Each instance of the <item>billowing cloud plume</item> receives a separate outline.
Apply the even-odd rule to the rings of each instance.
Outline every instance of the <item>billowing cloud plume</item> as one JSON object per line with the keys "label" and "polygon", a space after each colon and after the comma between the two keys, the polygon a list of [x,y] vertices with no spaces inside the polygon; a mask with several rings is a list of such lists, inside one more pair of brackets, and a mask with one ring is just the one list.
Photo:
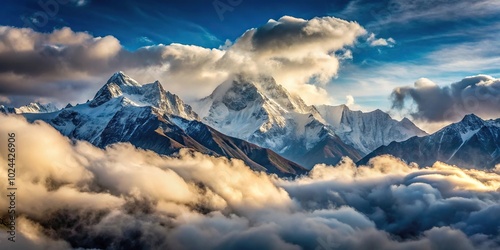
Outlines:
{"label": "billowing cloud plume", "polygon": [[300,93],[307,102],[328,102],[329,98],[323,87],[338,71],[340,57],[335,53],[355,44],[358,38],[367,33],[358,23],[331,17],[315,18],[308,20],[285,16],[277,20],[270,20],[261,27],[250,29],[233,43],[229,43],[219,49],[209,49],[201,47],[177,44],[146,46],[133,51],[125,50],[118,40],[112,36],[96,37],[84,32],[74,32],[68,27],[48,33],[40,33],[27,28],[0,27],[0,94],[12,97],[23,96],[52,97],[62,102],[73,101],[75,93],[79,94],[78,98],[82,98],[82,91],[87,91],[87,99],[93,94],[112,72],[122,70],[141,82],[149,82],[158,79],[164,83],[167,89],[186,99],[199,98],[207,95],[230,75],[243,72],[248,73],[268,74],[273,76],[293,93]]}
{"label": "billowing cloud plume", "polygon": [[[337,74],[340,62],[338,56],[334,53],[348,46],[352,46],[358,38],[367,33],[359,24],[331,17],[317,18],[307,20],[285,16],[276,21],[271,19],[264,25],[256,29],[252,29],[243,34],[228,51],[228,57],[241,62],[245,70],[272,75],[293,93],[300,94],[302,98],[308,102],[324,103],[329,101],[327,92],[321,87]],[[305,84],[311,82],[319,84],[319,85]]]}
{"label": "billowing cloud plume", "polygon": [[[0,141],[6,141],[7,133],[16,132],[17,204],[17,242],[10,245],[12,249],[66,249],[70,247],[86,249],[267,249],[494,249],[499,247],[498,215],[500,211],[500,171],[498,167],[488,172],[464,169],[439,163],[431,167],[420,169],[389,156],[374,158],[368,166],[357,167],[347,158],[337,166],[317,165],[308,175],[292,180],[280,179],[275,176],[253,172],[240,161],[208,156],[183,150],[177,157],[167,157],[135,148],[129,144],[116,144],[101,150],[85,142],[71,141],[43,122],[31,124],[20,118],[0,115]],[[1,173],[7,174],[6,150],[3,146],[0,155]],[[6,210],[0,210],[2,221],[7,221]],[[0,199],[0,207],[7,207],[7,199]],[[0,182],[0,189],[6,190],[6,182]],[[5,229],[2,225],[0,236],[5,237]]]}
{"label": "billowing cloud plume", "polygon": [[407,103],[406,100],[413,101],[415,105],[414,109],[408,111],[416,119],[433,122],[456,121],[462,118],[465,114],[473,113],[484,118],[491,118],[500,116],[500,80],[486,75],[479,75],[477,76],[467,77],[460,81],[447,86],[439,86],[430,80],[423,78],[416,81],[413,87],[399,87],[393,90],[392,95],[393,108],[401,110],[406,109],[413,105]]}

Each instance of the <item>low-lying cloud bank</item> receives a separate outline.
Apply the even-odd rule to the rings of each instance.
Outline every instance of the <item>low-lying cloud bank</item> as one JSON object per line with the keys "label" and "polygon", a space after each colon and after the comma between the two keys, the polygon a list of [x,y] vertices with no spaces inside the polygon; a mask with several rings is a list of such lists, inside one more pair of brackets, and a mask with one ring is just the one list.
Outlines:
{"label": "low-lying cloud bank", "polygon": [[[7,142],[7,133],[16,132],[16,157],[18,197],[17,243],[3,242],[13,249],[56,249],[79,248],[128,249],[492,249],[500,247],[499,227],[500,203],[500,167],[488,172],[476,170],[466,170],[440,163],[428,168],[420,169],[389,156],[374,158],[368,166],[356,167],[348,158],[335,167],[318,165],[306,176],[293,180],[285,180],[262,173],[253,172],[239,160],[234,161],[183,151],[176,158],[160,156],[152,152],[137,149],[128,144],[117,144],[103,150],[84,142],[72,142],[45,123],[30,124],[18,117],[0,116],[0,141]],[[1,173],[7,174],[6,149],[2,147],[0,154]],[[6,199],[0,199],[0,207],[8,207]],[[0,182],[0,190],[7,190],[6,182]],[[2,241],[7,237],[4,228],[0,234]],[[3,208],[0,212],[5,220],[7,211]]]}

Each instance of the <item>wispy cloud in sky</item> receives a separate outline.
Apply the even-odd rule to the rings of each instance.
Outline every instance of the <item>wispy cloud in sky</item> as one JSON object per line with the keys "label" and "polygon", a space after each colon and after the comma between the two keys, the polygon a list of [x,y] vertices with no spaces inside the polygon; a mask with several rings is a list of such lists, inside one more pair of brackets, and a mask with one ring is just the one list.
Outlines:
{"label": "wispy cloud in sky", "polygon": [[376,2],[365,0],[355,0],[349,2],[345,8],[336,14],[343,16],[357,16],[361,13],[369,15],[369,21],[366,25],[367,28],[381,27],[388,27],[396,24],[400,25],[407,24],[417,25],[413,22],[422,22],[426,23],[430,22],[449,21],[455,22],[464,19],[476,18],[478,16],[496,15],[500,9],[499,1],[483,0],[470,1],[466,0],[385,0]]}

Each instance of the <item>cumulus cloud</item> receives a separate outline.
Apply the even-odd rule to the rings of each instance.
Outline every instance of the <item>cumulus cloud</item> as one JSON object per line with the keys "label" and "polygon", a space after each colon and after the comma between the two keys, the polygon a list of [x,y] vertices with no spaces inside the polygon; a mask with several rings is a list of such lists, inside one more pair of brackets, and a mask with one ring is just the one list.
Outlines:
{"label": "cumulus cloud", "polygon": [[[415,82],[413,87],[399,87],[393,90],[391,97],[392,99],[393,108],[401,110],[408,109],[411,115],[416,119],[433,122],[456,121],[462,118],[465,114],[473,113],[484,118],[491,118],[500,116],[500,80],[486,75],[479,75],[465,78],[458,82],[445,86],[439,86],[430,80],[425,78],[420,79]],[[414,103],[407,104],[407,100]],[[410,107],[414,104],[413,108]]]}
{"label": "cumulus cloud", "polygon": [[[72,101],[76,92],[80,99],[83,90],[95,91],[112,72],[122,70],[142,82],[153,81],[158,79],[164,83],[168,89],[187,99],[205,97],[219,84],[233,74],[242,73],[255,73],[272,75],[293,93],[301,93],[306,102],[330,102],[328,95],[323,87],[337,74],[342,56],[336,55],[337,52],[354,45],[358,38],[367,32],[357,23],[331,17],[318,17],[308,20],[285,16],[277,20],[270,20],[261,27],[249,29],[233,43],[227,42],[219,50],[179,44],[146,46],[133,51],[125,50],[117,39],[111,36],[96,37],[84,32],[75,32],[68,28],[64,28],[48,33],[40,33],[27,28],[0,27],[0,94],[12,96],[37,96],[52,97],[62,102]],[[89,92],[88,97],[93,93]]]}
{"label": "cumulus cloud", "polygon": [[[202,97],[207,95],[219,84],[233,74],[243,73],[248,74],[265,74],[273,76],[291,92],[300,95],[307,103],[328,103],[332,101],[324,87],[338,72],[340,60],[347,56],[334,54],[335,53],[355,44],[356,40],[367,32],[359,24],[331,17],[315,18],[308,20],[286,16],[276,20],[270,20],[261,27],[250,29],[233,43],[227,42],[218,50],[210,50],[194,46],[175,45],[175,49],[183,52],[170,57],[168,68],[159,79],[168,79],[167,82],[183,82],[185,85],[173,85],[174,92],[182,94],[187,85],[201,87],[196,97]],[[186,69],[191,69],[187,74]],[[169,47],[168,51],[172,51]]]}
{"label": "cumulus cloud", "polygon": [[367,41],[370,45],[375,47],[378,46],[387,46],[392,47],[397,42],[392,38],[385,39],[383,38],[376,38],[375,34],[373,33],[371,33],[367,39]]}
{"label": "cumulus cloud", "polygon": [[18,95],[31,96],[62,96],[66,95],[73,96],[75,91],[87,88],[87,83],[81,80],[89,80],[95,75],[99,75],[110,69],[113,59],[122,51],[118,40],[112,36],[100,37],[92,37],[89,33],[73,32],[70,28],[65,28],[48,33],[39,33],[27,28],[17,28],[2,26],[0,30],[0,94],[12,96]]}
{"label": "cumulus cloud", "polygon": [[[116,144],[103,149],[97,148],[85,142],[71,141],[43,122],[29,123],[18,117],[0,115],[0,140],[6,141],[7,132],[15,132],[18,154],[16,158],[18,197],[31,197],[17,200],[17,240],[12,249],[65,249],[69,248],[100,249],[237,249],[245,248],[280,249],[494,249],[499,247],[498,216],[500,209],[500,167],[489,171],[464,169],[439,163],[427,168],[419,168],[389,156],[383,156],[372,159],[368,166],[357,167],[348,157],[336,166],[317,165],[308,175],[293,179],[280,179],[273,175],[254,172],[241,161],[214,157],[184,150],[174,157],[168,157],[135,148],[129,144]],[[5,146],[0,153],[1,172],[6,174],[7,162]],[[0,199],[0,207],[7,207],[7,199]],[[6,221],[6,211],[0,211],[1,218]],[[0,181],[0,188],[5,190],[7,184]],[[0,233],[5,237],[5,228]]]}
{"label": "cumulus cloud", "polygon": [[[331,17],[315,18],[308,20],[301,19],[288,16],[284,16],[278,20],[270,20],[264,25],[258,28],[249,30],[242,35],[228,51],[227,57],[241,62],[245,71],[268,74],[273,76],[293,93],[300,94],[304,100],[309,103],[317,102],[324,103],[330,101],[326,92],[322,87],[326,84],[337,74],[339,67],[339,57],[334,53],[348,46],[352,46],[360,36],[367,32],[357,23]],[[306,84],[311,82],[317,85]]]}

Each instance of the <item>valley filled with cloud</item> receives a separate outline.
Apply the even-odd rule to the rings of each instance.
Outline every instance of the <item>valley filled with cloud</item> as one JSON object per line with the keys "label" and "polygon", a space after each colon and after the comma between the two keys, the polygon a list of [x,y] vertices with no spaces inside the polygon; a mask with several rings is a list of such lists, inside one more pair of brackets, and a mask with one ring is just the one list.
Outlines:
{"label": "valley filled with cloud", "polygon": [[[28,123],[23,118],[1,115],[0,140],[5,141],[7,133],[16,132],[19,148],[17,161],[18,203],[18,241],[13,249],[66,249],[70,247],[123,249],[328,249],[494,249],[500,246],[497,223],[500,212],[500,169],[482,170],[464,169],[439,162],[421,169],[390,156],[382,156],[372,159],[368,165],[358,167],[347,157],[334,167],[318,163],[307,175],[292,179],[284,179],[261,172],[254,172],[240,160],[209,156],[183,149],[177,156],[161,156],[153,152],[139,149],[125,142],[99,149],[84,141],[71,141],[43,122]],[[4,173],[7,160],[2,152],[0,162]],[[8,200],[1,199],[0,206],[6,207]],[[5,189],[7,185],[3,181],[0,188]]]}

